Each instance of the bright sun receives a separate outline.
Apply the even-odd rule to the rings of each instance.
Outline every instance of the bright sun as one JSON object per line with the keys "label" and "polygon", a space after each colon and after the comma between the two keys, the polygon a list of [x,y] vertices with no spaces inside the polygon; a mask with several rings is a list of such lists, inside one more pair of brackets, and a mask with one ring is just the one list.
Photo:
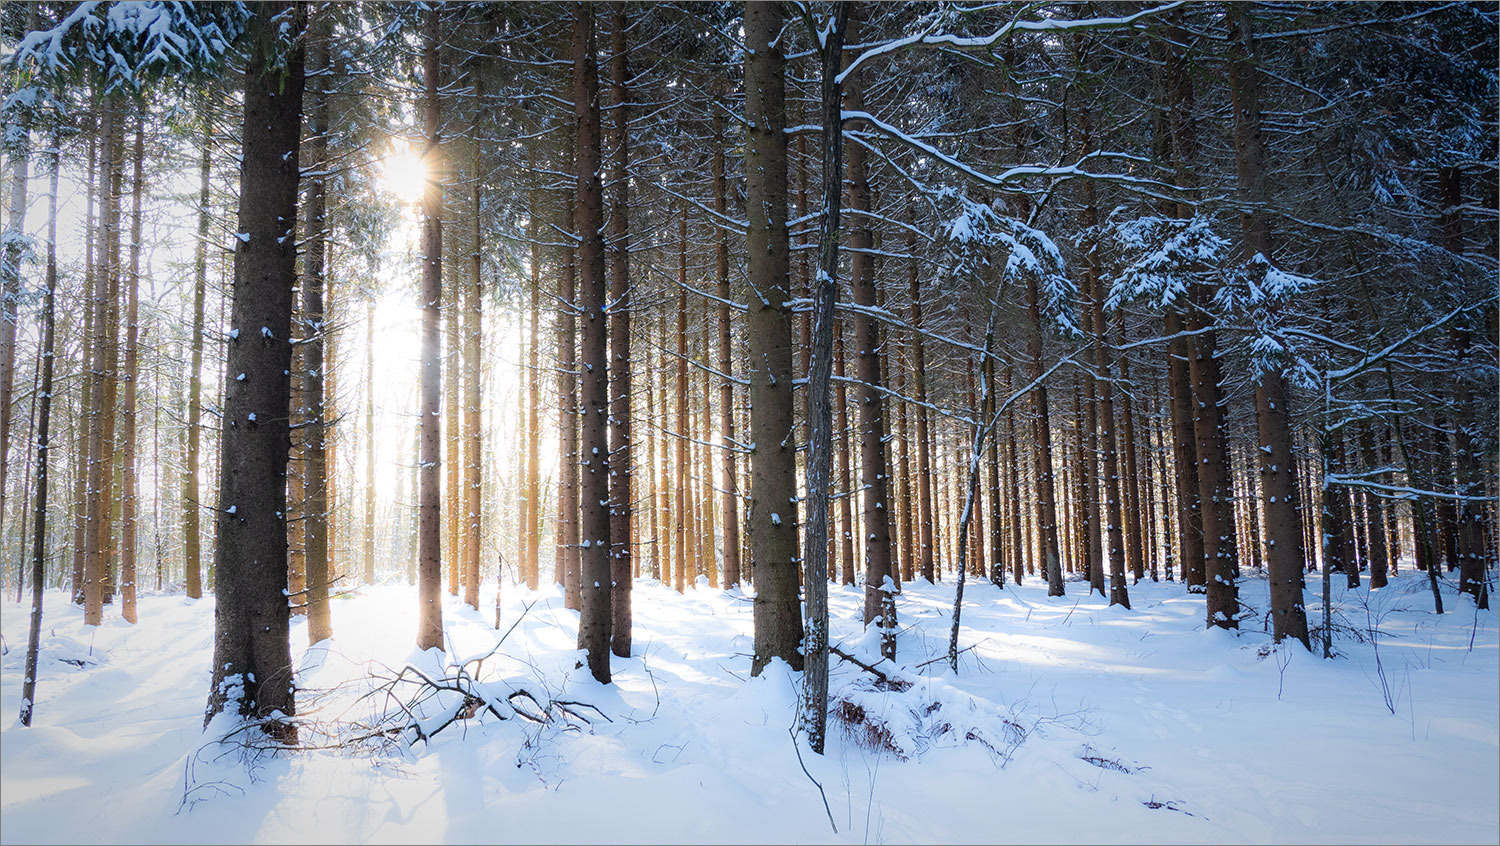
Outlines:
{"label": "bright sun", "polygon": [[384,190],[394,195],[403,203],[414,204],[422,199],[426,186],[426,168],[419,151],[406,141],[395,141],[386,156],[380,160],[380,181]]}

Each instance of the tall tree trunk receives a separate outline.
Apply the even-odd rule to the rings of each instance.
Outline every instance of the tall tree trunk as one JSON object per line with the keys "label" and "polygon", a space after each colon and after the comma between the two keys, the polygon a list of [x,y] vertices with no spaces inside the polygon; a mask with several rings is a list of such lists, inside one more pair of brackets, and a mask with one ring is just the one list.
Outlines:
{"label": "tall tree trunk", "polygon": [[1224,421],[1224,399],[1218,361],[1216,334],[1209,323],[1207,285],[1195,285],[1190,293],[1191,302],[1187,326],[1193,333],[1189,370],[1192,382],[1194,438],[1197,446],[1200,513],[1205,562],[1206,620],[1208,626],[1237,628],[1239,610],[1234,575],[1236,556],[1232,489],[1227,438]]}
{"label": "tall tree trunk", "polygon": [[[820,263],[816,283],[810,292],[814,301],[810,332],[807,396],[809,435],[807,463],[807,507],[804,533],[807,637],[801,722],[812,751],[823,755],[827,713],[829,615],[827,603],[827,569],[829,496],[832,452],[830,392],[837,283],[839,222],[842,181],[842,98],[837,78],[842,66],[842,42],[850,11],[848,3],[838,6],[822,49],[822,80],[821,91],[824,188],[824,219],[820,234]],[[857,175],[851,161],[851,175],[867,202],[862,163]],[[861,242],[857,235],[850,245]],[[858,102],[857,93],[850,100]]]}
{"label": "tall tree trunk", "polygon": [[[908,583],[916,578],[915,563],[917,557],[915,536],[917,531],[914,521],[916,500],[914,484],[910,403],[903,399],[898,403],[897,436],[901,449],[899,461],[895,475],[897,482],[896,502],[900,504],[900,522],[898,532],[900,540],[898,557],[900,574],[899,583]],[[910,360],[903,355],[895,368],[897,381],[896,388],[897,394],[903,397],[907,396],[907,375],[910,371]]]}
{"label": "tall tree trunk", "polygon": [[[483,471],[482,385],[483,313],[483,244],[481,224],[483,182],[478,142],[474,139],[471,143],[472,182],[469,200],[470,243],[468,284],[463,288],[464,344],[464,433],[463,504],[461,508],[461,545],[464,556],[464,602],[478,611],[481,562]],[[497,591],[503,582],[499,577],[497,564]]]}
{"label": "tall tree trunk", "polygon": [[[1395,547],[1389,543],[1385,526],[1385,501],[1383,497],[1371,495],[1367,500],[1366,520],[1368,557],[1370,562],[1371,589],[1387,587],[1391,552]],[[1369,425],[1361,426],[1359,438],[1360,451],[1367,471],[1373,470],[1379,466],[1374,444],[1373,433]],[[1384,474],[1380,474],[1374,480],[1387,483]]]}
{"label": "tall tree trunk", "polygon": [[366,319],[365,399],[364,420],[366,441],[363,554],[364,558],[364,583],[373,586],[375,579],[376,459],[377,440],[375,436],[374,413],[374,351],[375,345],[374,324],[375,304],[372,298],[367,304]]}
{"label": "tall tree trunk", "polygon": [[105,337],[101,409],[103,451],[100,456],[102,483],[95,491],[100,501],[101,521],[92,527],[98,533],[99,568],[102,578],[103,604],[113,604],[118,590],[117,564],[118,556],[114,531],[119,519],[120,472],[119,467],[119,404],[121,337],[121,306],[123,265],[121,260],[126,118],[121,93],[110,97],[114,109],[115,139],[105,173],[108,181],[107,224],[103,229],[106,248],[100,258],[107,286],[104,299]]}
{"label": "tall tree trunk", "polygon": [[675,484],[675,506],[673,513],[674,587],[678,593],[684,592],[687,580],[686,573],[694,568],[689,550],[690,542],[688,522],[691,518],[689,467],[688,422],[687,331],[687,206],[681,205],[678,216],[678,295],[676,307],[676,348],[674,389],[675,407]]}
{"label": "tall tree trunk", "polygon": [[84,315],[82,338],[86,339],[79,357],[79,402],[76,427],[74,485],[72,501],[73,530],[71,595],[73,604],[86,607],[87,583],[91,574],[87,567],[89,499],[88,493],[92,465],[90,458],[92,443],[94,381],[92,363],[95,309],[94,294],[96,279],[95,249],[98,223],[96,204],[98,182],[97,173],[101,137],[99,119],[95,109],[86,118],[86,128],[90,130],[88,159],[85,274],[83,283]]}
{"label": "tall tree trunk", "polygon": [[[9,452],[21,282],[21,262],[24,255],[29,160],[30,156],[30,109],[18,109],[18,121],[6,131],[6,153],[11,163],[9,206],[7,210],[8,223],[0,240],[0,305],[0,527],[4,520],[9,461]],[[40,4],[32,3],[27,5],[26,32],[40,29],[39,16]]]}
{"label": "tall tree trunk", "polygon": [[[444,550],[447,567],[447,590],[450,596],[459,596],[462,587],[464,558],[460,531],[461,521],[459,511],[467,501],[462,490],[462,477],[465,465],[463,453],[464,438],[461,394],[464,377],[462,311],[464,281],[455,273],[455,282],[443,322],[443,408],[444,502],[448,505],[443,511]],[[462,250],[463,227],[457,225],[451,233],[448,249],[456,254]]]}
{"label": "tall tree trunk", "polygon": [[[1019,451],[1018,427],[1015,416],[1015,408],[1011,406],[1006,408],[1005,417],[1006,434],[1005,463],[1007,479],[1008,526],[1009,554],[1013,581],[1018,586],[1022,585],[1025,568],[1025,543],[1021,512],[1023,464]],[[1007,403],[1011,398],[1014,382],[1014,362],[1007,360],[1003,387]]]}
{"label": "tall tree trunk", "polygon": [[[540,241],[541,213],[538,188],[533,187],[529,194],[530,284],[528,293],[529,303],[529,339],[527,355],[527,371],[529,384],[526,429],[525,488],[527,505],[525,519],[525,554],[521,569],[528,590],[537,591],[540,583],[540,520],[541,497],[539,452],[541,433],[538,396],[541,377],[539,368],[540,350],[539,330],[541,289],[540,268],[542,259]],[[559,414],[563,401],[559,398]],[[554,530],[562,531],[559,524]]]}
{"label": "tall tree trunk", "polygon": [[[581,411],[579,392],[577,320],[577,272],[575,251],[570,245],[559,248],[561,263],[559,322],[559,433],[558,553],[554,577],[564,588],[564,607],[579,611],[580,534],[579,519],[579,477],[580,473],[579,426]],[[575,224],[575,201],[565,198],[562,216],[563,231],[573,232]],[[565,164],[573,168],[575,137],[569,137]]]}
{"label": "tall tree trunk", "polygon": [[[855,312],[853,323],[855,343],[855,376],[858,382],[861,470],[859,484],[863,502],[863,528],[865,568],[863,621],[867,625],[880,618],[882,655],[895,658],[895,586],[891,565],[888,477],[884,451],[885,431],[883,379],[878,322],[866,310]],[[850,288],[854,304],[869,309],[876,308],[876,282],[871,257],[873,240],[866,216],[855,216],[850,233]],[[872,210],[864,147],[852,140],[845,145],[849,183],[849,205],[852,213]],[[861,75],[858,70],[845,81],[845,97],[850,110],[863,110]],[[822,270],[831,275],[830,267]]]}
{"label": "tall tree trunk", "polygon": [[136,555],[138,495],[136,422],[137,414],[137,383],[140,334],[138,324],[142,222],[144,139],[145,124],[144,104],[138,104],[134,147],[132,153],[132,202],[131,235],[127,281],[125,327],[126,337],[123,374],[124,388],[121,442],[122,482],[121,501],[121,610],[123,619],[132,624],[137,622]]}
{"label": "tall tree trunk", "polygon": [[441,145],[439,130],[441,123],[441,103],[439,99],[439,11],[431,7],[424,13],[423,32],[424,123],[425,135],[424,159],[429,170],[421,209],[422,237],[422,317],[419,416],[420,436],[417,519],[419,606],[417,645],[422,650],[443,648],[442,600],[441,425],[441,362],[439,334],[442,298],[442,215],[444,186],[440,171]]}
{"label": "tall tree trunk", "polygon": [[55,133],[50,144],[51,160],[48,206],[46,275],[42,319],[42,345],[40,386],[36,440],[37,483],[35,492],[31,563],[32,602],[19,717],[22,725],[30,726],[34,709],[44,595],[50,450],[50,414],[54,377],[55,328],[57,279],[56,245],[57,196],[60,166],[60,140]]}
{"label": "tall tree trunk", "polygon": [[1037,523],[1041,544],[1041,563],[1046,569],[1049,596],[1064,596],[1064,590],[1059,549],[1057,520],[1052,463],[1052,444],[1046,386],[1043,380],[1044,370],[1042,338],[1042,320],[1038,298],[1038,287],[1034,278],[1028,282],[1026,301],[1030,330],[1028,341],[1028,352],[1033,378],[1037,383],[1032,392],[1033,408],[1033,439],[1035,446],[1035,458]]}
{"label": "tall tree trunk", "polygon": [[188,400],[186,426],[186,450],[183,483],[182,522],[186,592],[189,598],[200,598],[202,594],[200,509],[200,479],[203,346],[207,281],[207,248],[211,223],[210,192],[212,137],[212,119],[206,108],[201,115],[203,126],[199,164],[199,181],[197,235],[194,253],[194,282],[192,328],[189,341],[191,349],[188,379]]}
{"label": "tall tree trunk", "polygon": [[[855,498],[853,494],[850,449],[850,424],[848,412],[846,357],[843,323],[835,320],[835,341],[834,364],[838,380],[835,387],[836,427],[839,436],[837,489],[840,495],[839,559],[841,563],[840,582],[845,585],[855,585],[855,556],[853,528]],[[930,479],[924,478],[924,484],[930,492]]]}
{"label": "tall tree trunk", "polygon": [[748,0],[745,13],[746,54],[745,81],[749,143],[746,147],[749,309],[750,440],[752,445],[749,531],[755,588],[753,674],[758,675],[772,658],[779,658],[800,671],[803,628],[798,599],[798,540],[795,534],[796,514],[795,434],[793,426],[791,314],[788,303],[787,169],[784,89],[785,59],[779,38],[784,24],[782,4],[773,0]]}
{"label": "tall tree trunk", "polygon": [[[610,405],[611,599],[611,649],[616,656],[630,657],[632,642],[631,594],[634,553],[632,538],[634,487],[633,471],[631,313],[629,259],[629,91],[627,85],[630,73],[626,39],[627,18],[625,2],[611,4],[610,86],[613,115],[610,126],[611,168],[610,272],[609,289],[610,313]],[[722,284],[727,284],[727,267]]]}
{"label": "tall tree trunk", "polygon": [[88,379],[90,398],[88,408],[89,424],[84,557],[84,600],[86,625],[98,625],[102,622],[106,547],[101,529],[108,523],[108,500],[105,494],[107,453],[104,411],[109,325],[108,303],[109,289],[108,275],[109,230],[118,225],[112,187],[114,148],[119,145],[118,108],[110,96],[101,103],[98,181],[100,211],[97,229],[90,308],[93,314]]}
{"label": "tall tree trunk", "polygon": [[[213,666],[205,723],[229,707],[252,719],[276,720],[266,730],[295,740],[295,729],[276,718],[296,715],[288,624],[285,495],[289,434],[286,412],[290,399],[292,289],[295,283],[295,230],[304,73],[299,34],[303,24],[301,10],[286,2],[259,5],[251,22],[252,44],[246,64],[239,203],[234,279],[222,435],[220,489],[215,548],[217,593]],[[268,62],[275,54],[288,56],[280,65]],[[279,50],[282,38],[291,44]]]}
{"label": "tall tree trunk", "polygon": [[1204,592],[1204,543],[1202,526],[1197,444],[1194,436],[1192,391],[1188,365],[1189,345],[1185,336],[1181,315],[1175,310],[1167,310],[1164,330],[1171,339],[1168,343],[1168,380],[1174,464],[1174,487],[1176,492],[1179,563],[1182,582],[1190,593]]}
{"label": "tall tree trunk", "polygon": [[[721,454],[723,489],[722,494],[724,566],[724,585],[727,590],[739,586],[741,579],[739,512],[740,500],[737,477],[737,461],[738,443],[735,436],[734,415],[734,382],[724,377],[720,384],[720,413],[719,426],[724,445]],[[720,300],[717,316],[717,346],[719,371],[726,377],[732,376],[735,364],[731,336],[729,253],[728,236],[723,226],[716,223],[715,249],[717,293]],[[714,125],[715,140],[711,166],[714,185],[714,209],[721,215],[728,215],[728,196],[725,157],[724,118],[720,112],[715,112]]]}
{"label": "tall tree trunk", "polygon": [[328,97],[326,77],[329,71],[329,38],[326,11],[316,16],[309,32],[308,121],[311,161],[305,200],[306,242],[303,266],[301,316],[304,425],[301,435],[303,487],[302,514],[306,593],[303,599],[307,610],[309,644],[333,637],[329,599],[330,557],[328,418],[325,397],[326,368],[332,360],[325,353],[327,325],[324,300],[327,250],[326,213],[326,173],[330,168],[328,153]]}
{"label": "tall tree trunk", "polygon": [[911,307],[913,358],[914,397],[916,402],[915,432],[917,443],[917,499],[919,546],[919,566],[921,577],[931,583],[935,582],[934,563],[934,542],[931,439],[927,389],[925,341],[921,333],[923,329],[923,316],[916,253],[916,236],[912,233],[906,242],[909,255],[908,284]]}
{"label": "tall tree trunk", "polygon": [[[1088,257],[1085,274],[1093,333],[1093,347],[1096,373],[1095,384],[1104,477],[1102,515],[1107,522],[1102,536],[1106,545],[1110,580],[1109,603],[1130,609],[1130,604],[1126,582],[1126,554],[1124,538],[1119,454],[1115,424],[1113,365],[1109,347],[1107,325],[1105,320],[1098,244],[1087,251]],[[1084,186],[1085,203],[1084,226],[1096,226],[1098,218],[1093,182],[1086,182]],[[1089,139],[1091,120],[1090,111],[1084,110],[1084,138]],[[1090,141],[1086,139],[1085,147],[1090,148]]]}
{"label": "tall tree trunk", "polygon": [[581,350],[581,421],[580,616],[577,647],[587,651],[587,663],[592,676],[602,684],[610,682],[611,610],[611,541],[609,413],[609,363],[607,297],[603,229],[603,202],[598,71],[596,59],[594,6],[580,2],[574,6],[573,37],[573,89],[577,131],[576,157],[579,290],[578,310],[583,319]]}
{"label": "tall tree trunk", "polygon": [[[1099,495],[1100,463],[1100,448],[1097,380],[1090,372],[1081,379],[1088,397],[1085,401],[1074,398],[1081,408],[1080,419],[1083,432],[1080,437],[1078,459],[1073,472],[1077,481],[1076,489],[1079,495],[1074,514],[1073,525],[1082,542],[1080,560],[1085,562],[1091,592],[1097,591],[1101,597],[1106,596],[1104,575],[1105,543],[1106,528]],[[1084,325],[1089,325],[1086,313],[1082,317]]]}
{"label": "tall tree trunk", "polygon": [[[1134,400],[1131,391],[1125,390],[1120,392],[1123,475],[1122,479],[1125,520],[1124,524],[1126,561],[1134,582],[1138,583],[1145,575],[1143,537],[1149,533],[1150,519],[1150,496],[1141,497],[1142,487],[1149,489],[1149,471],[1144,481],[1138,458]],[[1129,355],[1125,348],[1126,341],[1123,311],[1116,320],[1117,344],[1121,350],[1119,358],[1120,379],[1122,384],[1131,385]]]}
{"label": "tall tree trunk", "polygon": [[[1255,399],[1262,488],[1265,497],[1263,508],[1267,539],[1267,567],[1271,590],[1271,606],[1274,638],[1295,637],[1310,650],[1302,588],[1302,554],[1300,517],[1294,503],[1295,482],[1287,382],[1279,369],[1272,368],[1260,373],[1255,381]],[[1249,18],[1239,6],[1226,6],[1229,31],[1230,89],[1235,121],[1234,134],[1239,197],[1259,208],[1267,201],[1265,148],[1260,123],[1259,89],[1253,57],[1253,38]],[[1245,258],[1259,254],[1271,259],[1267,222],[1258,213],[1247,211],[1240,216]]]}
{"label": "tall tree trunk", "polygon": [[994,360],[986,357],[980,369],[985,388],[983,394],[985,401],[983,420],[994,425],[990,433],[985,463],[987,476],[986,493],[989,514],[988,519],[989,532],[988,557],[986,564],[987,574],[991,582],[997,586],[1004,587],[1006,572],[1005,554],[1006,550],[1004,508],[1001,483],[1001,440],[996,411],[997,406],[996,389],[996,372]]}

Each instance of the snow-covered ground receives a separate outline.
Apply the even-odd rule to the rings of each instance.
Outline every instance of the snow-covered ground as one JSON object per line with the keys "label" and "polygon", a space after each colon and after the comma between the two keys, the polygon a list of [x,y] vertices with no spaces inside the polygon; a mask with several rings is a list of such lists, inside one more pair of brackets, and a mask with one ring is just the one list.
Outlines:
{"label": "snow-covered ground", "polygon": [[[634,657],[614,660],[615,685],[603,688],[574,666],[576,613],[564,610],[559,593],[506,589],[501,624],[514,630],[479,670],[479,682],[493,696],[524,688],[540,699],[578,702],[542,725],[480,713],[406,749],[351,739],[391,697],[358,698],[372,674],[392,674],[408,662],[435,672],[438,659],[414,652],[416,593],[404,585],[386,585],[335,600],[335,640],[309,650],[304,623],[293,629],[306,742],[344,746],[272,756],[209,742],[201,727],[212,641],[213,600],[145,596],[134,628],[115,617],[91,633],[61,593],[48,593],[37,714],[29,730],[17,721],[27,610],[9,599],[0,607],[6,648],[0,680],[0,841],[67,842],[1496,842],[1500,836],[1497,617],[1448,592],[1449,615],[1434,617],[1424,575],[1407,570],[1385,590],[1335,588],[1340,657],[1326,662],[1296,646],[1272,651],[1260,626],[1267,607],[1265,581],[1246,578],[1242,595],[1257,615],[1240,634],[1202,630],[1202,602],[1170,583],[1134,585],[1132,611],[1114,609],[1073,581],[1066,597],[1048,598],[1040,581],[1005,589],[970,582],[964,611],[960,673],[952,675],[940,658],[946,648],[953,584],[909,585],[899,604],[901,670],[880,667],[915,684],[904,690],[879,689],[869,674],[835,657],[832,682],[836,712],[865,720],[851,733],[832,720],[826,757],[793,746],[795,676],[779,665],[750,679],[751,602],[704,586],[681,596],[654,582],[636,584]],[[451,656],[483,655],[495,645],[492,591],[476,613],[445,595]],[[878,655],[874,632],[860,633],[858,590],[833,588],[834,640],[867,663]],[[1307,599],[1315,609],[1322,584],[1311,575]]]}

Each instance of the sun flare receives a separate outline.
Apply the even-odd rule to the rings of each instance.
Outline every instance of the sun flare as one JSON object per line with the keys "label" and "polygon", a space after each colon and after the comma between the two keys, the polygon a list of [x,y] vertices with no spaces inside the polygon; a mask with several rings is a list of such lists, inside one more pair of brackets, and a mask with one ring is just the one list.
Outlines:
{"label": "sun flare", "polygon": [[397,141],[392,144],[391,151],[380,161],[380,182],[383,190],[393,195],[403,203],[414,204],[422,199],[427,183],[427,169],[420,152],[407,142]]}

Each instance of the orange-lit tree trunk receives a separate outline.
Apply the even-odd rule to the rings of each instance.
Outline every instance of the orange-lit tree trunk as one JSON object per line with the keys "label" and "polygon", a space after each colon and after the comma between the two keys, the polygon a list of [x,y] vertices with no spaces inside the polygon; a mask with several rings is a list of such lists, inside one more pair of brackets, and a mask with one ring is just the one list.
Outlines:
{"label": "orange-lit tree trunk", "polygon": [[425,145],[424,154],[428,175],[421,211],[422,236],[422,320],[420,386],[420,448],[419,452],[417,558],[419,592],[418,649],[443,649],[442,601],[441,472],[441,393],[440,320],[442,296],[442,227],[443,185],[441,180],[440,147],[441,104],[439,98],[439,12],[433,7],[424,13],[424,51],[423,56]]}
{"label": "orange-lit tree trunk", "polygon": [[303,383],[302,473],[304,494],[301,507],[306,593],[295,599],[307,609],[309,643],[315,643],[333,636],[329,600],[331,528],[330,515],[328,420],[327,398],[334,392],[325,391],[327,366],[332,363],[332,355],[326,355],[328,321],[325,306],[327,243],[326,220],[326,173],[329,169],[328,148],[328,96],[326,78],[329,68],[329,42],[326,13],[316,16],[309,39],[309,71],[307,89],[309,95],[310,171],[305,198],[306,245],[303,264],[301,316]]}
{"label": "orange-lit tree trunk", "polygon": [[[734,413],[734,383],[731,378],[735,371],[735,360],[732,347],[730,304],[729,245],[727,232],[716,221],[715,232],[715,266],[719,303],[717,315],[717,338],[718,368],[724,376],[719,387],[719,425],[723,446],[721,453],[723,541],[724,557],[724,588],[731,589],[740,586],[741,574],[739,513],[740,501],[737,474],[737,459],[738,443],[735,436]],[[724,119],[721,112],[716,111],[714,119],[714,141],[711,166],[714,185],[714,209],[721,215],[728,215],[727,182],[725,156]]]}

